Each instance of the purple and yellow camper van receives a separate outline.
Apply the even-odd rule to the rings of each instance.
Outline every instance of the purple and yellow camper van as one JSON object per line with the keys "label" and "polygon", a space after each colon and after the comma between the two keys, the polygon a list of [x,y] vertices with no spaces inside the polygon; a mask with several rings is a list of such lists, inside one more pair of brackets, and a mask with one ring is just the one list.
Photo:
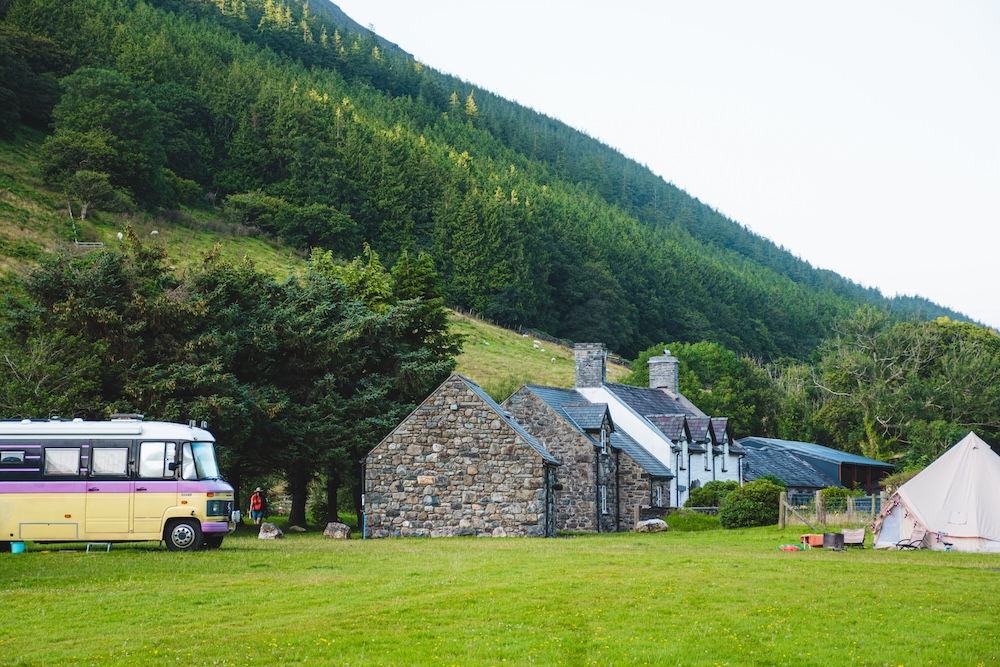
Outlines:
{"label": "purple and yellow camper van", "polygon": [[226,534],[235,530],[234,489],[219,476],[212,433],[192,425],[142,421],[142,415],[115,415],[110,421],[52,420],[0,421],[0,550],[10,550],[11,542],[95,542],[162,541],[172,551],[189,551],[220,546]]}

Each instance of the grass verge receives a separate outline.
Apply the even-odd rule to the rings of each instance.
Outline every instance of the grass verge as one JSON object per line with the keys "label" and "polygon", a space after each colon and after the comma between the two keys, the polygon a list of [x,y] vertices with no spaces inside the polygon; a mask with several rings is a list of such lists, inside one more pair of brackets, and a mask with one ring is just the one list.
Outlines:
{"label": "grass verge", "polygon": [[80,546],[71,552],[30,544],[26,554],[0,554],[0,658],[3,665],[286,665],[377,665],[632,664],[669,665],[874,665],[995,664],[1000,658],[995,606],[1000,590],[1000,556],[933,552],[822,551],[780,552],[777,545],[797,541],[799,530],[769,528],[728,531],[602,535],[558,539],[326,540],[311,532],[275,542],[260,542],[251,531],[230,536],[219,550],[177,555],[149,545],[115,546],[110,553],[86,554]]}

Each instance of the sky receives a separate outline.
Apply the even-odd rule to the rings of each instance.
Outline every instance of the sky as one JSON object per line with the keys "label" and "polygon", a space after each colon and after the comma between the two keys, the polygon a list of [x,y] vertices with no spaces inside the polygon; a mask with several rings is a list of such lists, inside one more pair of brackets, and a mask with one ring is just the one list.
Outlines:
{"label": "sky", "polygon": [[992,0],[787,2],[731,0],[602,0],[335,0],[347,14],[428,65],[562,121],[615,148],[732,219],[814,265],[891,295],[918,294],[994,327],[1000,327],[1000,284],[996,259],[1000,250],[1000,3]]}

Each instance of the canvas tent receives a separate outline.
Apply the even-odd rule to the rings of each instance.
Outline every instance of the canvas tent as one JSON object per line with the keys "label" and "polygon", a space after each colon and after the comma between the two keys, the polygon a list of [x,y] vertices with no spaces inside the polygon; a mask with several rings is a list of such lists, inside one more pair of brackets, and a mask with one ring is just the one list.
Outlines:
{"label": "canvas tent", "polygon": [[972,432],[896,491],[873,523],[874,548],[894,548],[900,541],[909,539],[915,530],[922,527],[927,531],[922,546],[932,549],[979,552],[1000,552],[1000,457],[986,443]]}

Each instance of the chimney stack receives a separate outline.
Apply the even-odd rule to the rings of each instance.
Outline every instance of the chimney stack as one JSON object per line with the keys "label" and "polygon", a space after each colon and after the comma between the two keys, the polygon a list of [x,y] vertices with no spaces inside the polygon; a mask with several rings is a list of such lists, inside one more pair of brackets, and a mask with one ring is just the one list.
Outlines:
{"label": "chimney stack", "polygon": [[575,366],[575,388],[590,388],[602,386],[606,379],[606,346],[602,343],[579,343],[574,346]]}
{"label": "chimney stack", "polygon": [[652,388],[665,389],[675,396],[679,394],[679,360],[671,355],[669,350],[665,350],[663,356],[655,357],[651,357],[648,362],[649,374],[649,386]]}

